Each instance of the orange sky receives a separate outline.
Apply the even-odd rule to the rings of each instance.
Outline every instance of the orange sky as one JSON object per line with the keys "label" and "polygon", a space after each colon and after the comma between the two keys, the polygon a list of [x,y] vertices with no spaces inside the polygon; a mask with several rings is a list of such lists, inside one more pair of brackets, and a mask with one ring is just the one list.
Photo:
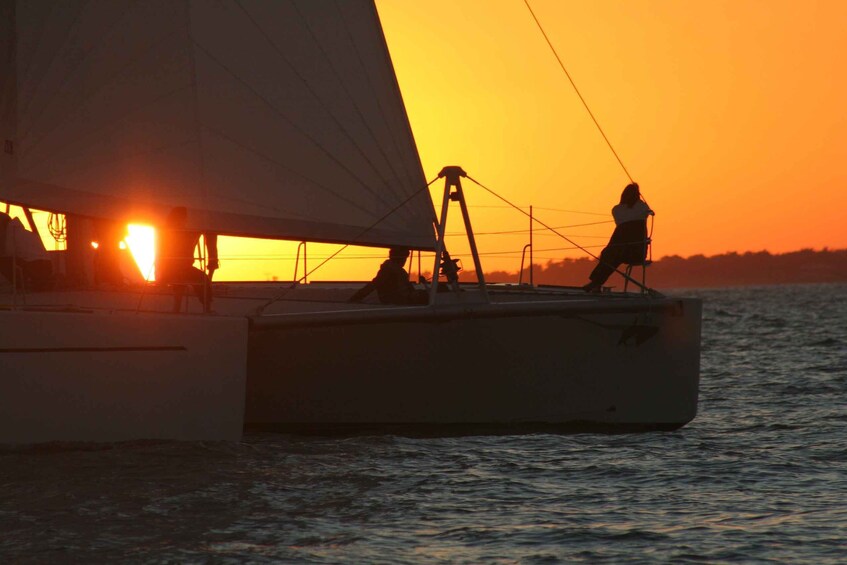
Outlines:
{"label": "orange sky", "polygon": [[[626,166],[656,212],[653,257],[759,250],[782,252],[806,248],[847,248],[847,232],[843,218],[847,203],[847,81],[843,54],[847,52],[847,1],[753,0],[710,1],[608,0],[601,2],[531,0],[532,6],[580,90]],[[553,227],[606,221],[628,179],[586,113],[521,0],[376,1],[428,180],[445,164],[461,164],[470,175],[520,206],[534,205],[538,217]],[[527,220],[468,181],[464,184],[485,269],[517,271],[528,234],[486,235],[495,232],[528,229]],[[296,245],[278,242],[242,242],[223,240],[221,279],[291,279]],[[384,250],[347,250],[311,278],[370,278],[383,256]],[[586,255],[555,236],[536,234],[535,263]],[[561,229],[575,241],[597,254],[612,230],[611,223]],[[473,268],[465,238],[454,236],[446,240],[452,252]],[[309,245],[310,268],[336,246]],[[458,205],[452,209],[447,233],[462,232]],[[354,259],[364,254],[374,257],[366,261]]]}
{"label": "orange sky", "polygon": [[[654,253],[689,255],[767,249],[776,253],[807,247],[847,247],[842,211],[847,207],[847,75],[843,68],[847,47],[847,2],[755,1],[750,0],[679,2],[652,0],[590,2],[532,0],[533,7],[574,80],[624,162],[657,213]],[[459,163],[477,179],[520,204],[607,213],[628,180],[589,119],[521,0],[477,1],[379,2],[378,6],[427,175],[444,163]],[[524,228],[524,219],[479,212],[474,215],[476,230],[487,231],[506,223]],[[552,225],[578,223],[586,217],[539,212]],[[495,204],[469,186],[471,202]],[[606,235],[611,229],[604,225],[596,230],[571,230],[575,233]],[[479,243],[487,248],[492,235]]]}

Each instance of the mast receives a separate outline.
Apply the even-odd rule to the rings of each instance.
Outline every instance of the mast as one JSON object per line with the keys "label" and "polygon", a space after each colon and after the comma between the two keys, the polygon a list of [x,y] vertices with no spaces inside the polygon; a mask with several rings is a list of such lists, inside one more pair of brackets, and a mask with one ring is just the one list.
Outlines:
{"label": "mast", "polygon": [[439,274],[443,272],[454,290],[458,290],[458,280],[455,262],[444,247],[444,237],[446,229],[447,214],[450,201],[459,201],[478,279],[478,284],[484,300],[489,301],[481,264],[460,179],[467,176],[464,170],[458,166],[447,166],[442,169],[438,176],[445,179],[445,186],[440,220],[437,226],[437,234],[435,260],[429,303],[434,304],[437,291]]}

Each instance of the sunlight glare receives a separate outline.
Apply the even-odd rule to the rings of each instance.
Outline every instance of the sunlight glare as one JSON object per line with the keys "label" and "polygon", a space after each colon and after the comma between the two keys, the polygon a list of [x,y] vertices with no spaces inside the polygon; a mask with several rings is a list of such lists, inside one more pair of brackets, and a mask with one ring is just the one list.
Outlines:
{"label": "sunlight glare", "polygon": [[155,254],[155,229],[151,226],[135,224],[127,225],[128,235],[125,240],[144,278],[149,281],[155,280],[154,264]]}

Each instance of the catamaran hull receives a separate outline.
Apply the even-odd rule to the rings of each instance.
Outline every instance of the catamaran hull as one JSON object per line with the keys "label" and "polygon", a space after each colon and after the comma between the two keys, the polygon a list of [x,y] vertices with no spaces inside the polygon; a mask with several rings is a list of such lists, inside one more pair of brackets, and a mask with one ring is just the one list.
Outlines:
{"label": "catamaran hull", "polygon": [[211,440],[238,440],[242,435],[246,365],[247,321],[241,318],[78,312],[41,312],[31,311],[0,311],[0,444],[28,444],[46,442],[102,442],[147,439]]}
{"label": "catamaran hull", "polygon": [[438,311],[410,308],[368,315],[328,315],[318,320],[264,319],[255,321],[250,334],[245,419],[248,428],[308,431],[369,427],[425,429],[432,425],[491,429],[548,428],[613,430],[676,429],[695,418],[698,400],[701,304],[698,300],[661,300],[654,303],[581,307],[567,304],[494,305]]}

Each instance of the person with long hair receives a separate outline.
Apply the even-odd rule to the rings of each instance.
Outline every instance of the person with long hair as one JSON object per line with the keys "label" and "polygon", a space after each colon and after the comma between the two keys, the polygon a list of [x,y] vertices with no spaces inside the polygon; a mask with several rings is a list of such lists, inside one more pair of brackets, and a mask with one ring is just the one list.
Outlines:
{"label": "person with long hair", "polygon": [[639,185],[633,182],[627,185],[622,192],[619,204],[613,207],[612,212],[616,227],[608,243],[601,253],[598,262],[589,277],[591,281],[582,287],[586,292],[600,292],[602,286],[622,263],[637,264],[645,261],[647,250],[647,219],[653,212],[641,195]]}

